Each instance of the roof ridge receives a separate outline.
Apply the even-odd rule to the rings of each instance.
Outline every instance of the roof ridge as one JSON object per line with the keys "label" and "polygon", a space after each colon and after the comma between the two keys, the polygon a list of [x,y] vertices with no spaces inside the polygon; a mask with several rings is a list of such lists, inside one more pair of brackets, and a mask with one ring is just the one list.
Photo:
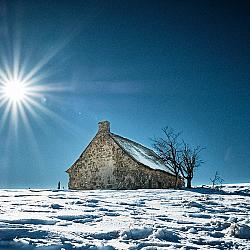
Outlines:
{"label": "roof ridge", "polygon": [[[141,144],[122,136],[112,133],[110,133],[110,135],[119,146],[131,157],[140,163],[148,167],[150,167],[156,169],[162,170],[171,174],[174,174],[173,170],[169,167],[165,165],[164,161],[151,149]],[[143,160],[144,157],[147,160]],[[124,144],[128,144],[131,146],[126,145]]]}
{"label": "roof ridge", "polygon": [[151,149],[137,142],[122,136],[118,135],[119,134],[110,133],[111,135],[112,137],[112,135],[117,136],[128,141],[129,141],[142,147],[153,152],[155,155],[159,157],[153,150],[154,149]]}

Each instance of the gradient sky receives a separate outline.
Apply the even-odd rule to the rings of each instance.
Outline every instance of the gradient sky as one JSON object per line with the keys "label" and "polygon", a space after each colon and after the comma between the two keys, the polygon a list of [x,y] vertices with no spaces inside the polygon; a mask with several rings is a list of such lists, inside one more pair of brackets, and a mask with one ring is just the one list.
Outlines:
{"label": "gradient sky", "polygon": [[101,120],[109,120],[113,132],[151,147],[150,137],[161,136],[161,129],[167,125],[182,133],[182,137],[192,145],[201,145],[207,148],[201,153],[205,163],[197,170],[194,184],[210,183],[209,179],[217,170],[226,183],[250,182],[250,8],[250,1],[83,1],[7,1],[0,0],[0,57],[7,54],[7,59],[11,57],[16,47],[21,52],[20,60],[29,72],[41,59],[46,61],[38,73],[47,77],[38,83],[43,85],[55,83],[63,90],[44,94],[38,102],[54,114],[49,115],[34,108],[35,116],[28,113],[29,128],[18,118],[16,131],[13,122],[3,120],[4,106],[0,110],[1,127],[0,134],[0,188],[55,188],[59,180],[67,187],[67,176],[65,171],[74,162],[97,131],[97,123]]}

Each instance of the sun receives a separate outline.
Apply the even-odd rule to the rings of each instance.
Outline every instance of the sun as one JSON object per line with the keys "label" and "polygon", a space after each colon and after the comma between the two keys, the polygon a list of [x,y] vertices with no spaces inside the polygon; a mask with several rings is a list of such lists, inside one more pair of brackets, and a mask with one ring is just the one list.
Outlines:
{"label": "sun", "polygon": [[27,111],[34,114],[34,110],[35,106],[39,106],[39,102],[37,102],[36,96],[42,95],[43,89],[41,85],[39,89],[37,89],[37,85],[32,84],[32,79],[26,79],[26,74],[15,73],[15,71],[8,67],[5,71],[0,68],[0,117],[1,121],[0,130],[5,124],[9,117],[12,123],[16,126],[19,122],[19,116],[28,125]]}
{"label": "sun", "polygon": [[24,102],[28,95],[28,89],[23,81],[18,79],[10,79],[12,80],[8,80],[5,84],[2,91],[4,96],[11,102]]}
{"label": "sun", "polygon": [[[13,134],[12,128],[17,135],[18,127],[27,129],[28,132],[33,130],[31,125],[35,122],[38,123],[43,122],[42,118],[47,118],[55,120],[57,116],[60,121],[60,117],[51,109],[51,104],[58,101],[56,93],[68,90],[70,88],[59,82],[55,82],[56,76],[48,65],[68,43],[68,39],[59,43],[51,49],[45,51],[44,55],[40,58],[36,61],[32,60],[31,54],[27,51],[29,55],[25,55],[22,50],[21,36],[19,37],[20,34],[15,37],[16,39],[7,43],[13,44],[9,47],[0,46],[0,136],[2,131],[9,130],[9,134]],[[44,101],[45,100],[50,100],[50,102]]]}
{"label": "sun", "polygon": [[26,73],[20,69],[12,68],[9,66],[5,68],[0,68],[0,130],[2,130],[7,123],[9,119],[16,129],[21,120],[26,125],[26,129],[30,127],[29,123],[29,119],[32,117],[38,118],[38,113],[49,113],[49,110],[45,106],[47,105],[41,102],[41,100],[44,96],[50,94],[48,93],[54,90],[49,86],[43,83],[44,75],[35,74],[36,70],[31,71]]}

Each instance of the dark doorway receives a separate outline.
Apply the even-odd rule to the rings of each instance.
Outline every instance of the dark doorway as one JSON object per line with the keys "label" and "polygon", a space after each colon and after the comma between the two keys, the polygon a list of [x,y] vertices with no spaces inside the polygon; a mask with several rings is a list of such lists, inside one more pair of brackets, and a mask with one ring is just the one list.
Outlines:
{"label": "dark doorway", "polygon": [[152,188],[152,180],[149,180],[149,188]]}

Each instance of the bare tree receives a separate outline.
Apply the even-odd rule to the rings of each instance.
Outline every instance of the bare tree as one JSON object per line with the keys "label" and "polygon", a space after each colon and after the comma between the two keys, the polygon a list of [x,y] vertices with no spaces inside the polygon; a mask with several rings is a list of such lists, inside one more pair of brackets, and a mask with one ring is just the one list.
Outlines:
{"label": "bare tree", "polygon": [[214,177],[212,178],[210,178],[211,183],[212,181],[212,186],[214,189],[215,185],[221,184],[221,186],[224,181],[220,176],[218,172],[219,171],[216,171]]}
{"label": "bare tree", "polygon": [[181,154],[182,150],[181,149],[181,144],[179,143],[179,139],[180,133],[175,133],[173,129],[168,127],[164,127],[166,128],[162,129],[164,136],[163,138],[157,138],[153,139],[153,146],[159,156],[164,162],[166,166],[170,167],[173,171],[175,175],[175,188],[179,187],[178,186],[179,176],[182,163],[182,159]]}
{"label": "bare tree", "polygon": [[192,180],[194,176],[194,172],[197,167],[198,167],[203,163],[204,163],[200,158],[200,152],[205,148],[200,148],[202,147],[198,146],[194,148],[187,144],[188,143],[183,142],[182,157],[182,163],[180,167],[180,171],[184,179],[185,178],[187,181],[187,188],[191,188],[192,186]]}

